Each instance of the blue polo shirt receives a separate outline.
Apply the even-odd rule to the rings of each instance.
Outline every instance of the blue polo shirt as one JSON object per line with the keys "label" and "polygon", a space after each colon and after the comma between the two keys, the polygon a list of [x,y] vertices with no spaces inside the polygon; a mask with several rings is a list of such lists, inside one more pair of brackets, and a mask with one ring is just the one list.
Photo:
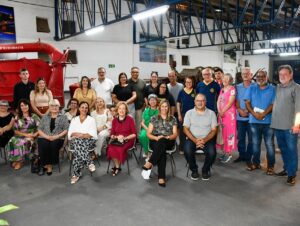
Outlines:
{"label": "blue polo shirt", "polygon": [[213,81],[211,83],[207,84],[203,83],[205,82],[200,82],[197,84],[196,91],[198,93],[200,93],[206,96],[206,107],[215,112],[216,114],[217,110],[217,101],[220,91],[220,86],[217,82]]}
{"label": "blue polo shirt", "polygon": [[[263,110],[267,109],[271,104],[273,104],[275,97],[275,87],[269,83],[264,89],[260,89],[259,85],[257,84],[256,84],[251,86],[250,87],[245,94],[245,100],[249,100],[253,109],[256,107]],[[255,118],[252,114],[250,114],[249,119],[249,123],[270,124],[271,122],[271,113],[268,113],[263,120],[259,120]]]}
{"label": "blue polo shirt", "polygon": [[194,102],[195,96],[196,94],[194,88],[190,94],[189,94],[184,91],[184,89],[182,89],[179,93],[178,95],[177,102],[181,104],[181,111],[183,119],[187,111],[193,109],[194,107]]}
{"label": "blue polo shirt", "polygon": [[[246,108],[245,101],[245,97],[246,91],[250,88],[248,87],[252,86],[252,82],[250,85],[251,86],[245,87],[243,83],[240,83],[236,85],[237,94],[236,99],[237,100],[239,104],[241,109],[245,110]],[[241,117],[238,111],[237,112],[237,120],[240,121],[249,121],[249,117]]]}

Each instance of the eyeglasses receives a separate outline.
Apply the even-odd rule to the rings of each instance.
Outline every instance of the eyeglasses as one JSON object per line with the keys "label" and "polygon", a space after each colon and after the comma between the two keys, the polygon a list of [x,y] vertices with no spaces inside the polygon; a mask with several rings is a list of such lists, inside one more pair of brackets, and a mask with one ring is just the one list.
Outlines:
{"label": "eyeglasses", "polygon": [[159,87],[162,88],[166,89],[168,87],[162,86]]}
{"label": "eyeglasses", "polygon": [[197,102],[205,102],[207,100],[194,100]]}

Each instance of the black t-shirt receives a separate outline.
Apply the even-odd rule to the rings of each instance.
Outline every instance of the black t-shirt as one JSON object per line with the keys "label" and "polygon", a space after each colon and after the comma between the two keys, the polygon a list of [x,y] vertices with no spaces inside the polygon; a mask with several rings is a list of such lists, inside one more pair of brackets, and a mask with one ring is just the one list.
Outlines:
{"label": "black t-shirt", "polygon": [[119,85],[115,85],[112,93],[116,95],[118,100],[122,101],[126,101],[132,97],[132,92],[134,91],[133,87],[129,84],[127,86],[123,87],[118,84]]}
{"label": "black t-shirt", "polygon": [[159,103],[160,101],[161,103],[161,101],[166,99],[166,101],[167,99],[171,107],[176,107],[175,101],[172,95],[168,94],[170,95],[157,95]]}
{"label": "black t-shirt", "polygon": [[154,88],[150,85],[152,84],[150,84],[146,86],[144,92],[144,97],[147,98],[149,98],[147,97],[151,94],[156,94],[158,91],[158,86]]}
{"label": "black t-shirt", "polygon": [[22,82],[17,83],[14,87],[14,94],[13,98],[14,102],[14,109],[16,109],[18,104],[19,100],[23,98],[29,100],[30,96],[30,92],[35,89],[35,84],[29,81],[27,82],[29,83],[25,84]]}

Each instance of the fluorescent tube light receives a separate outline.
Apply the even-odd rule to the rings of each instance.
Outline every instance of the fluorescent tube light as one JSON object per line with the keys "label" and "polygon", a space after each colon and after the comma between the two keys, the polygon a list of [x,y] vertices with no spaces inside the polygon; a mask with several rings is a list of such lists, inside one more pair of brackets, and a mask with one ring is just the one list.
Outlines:
{"label": "fluorescent tube light", "polygon": [[104,26],[99,26],[97,27],[96,27],[86,31],[85,32],[86,35],[89,36],[93,35],[104,30]]}
{"label": "fluorescent tube light", "polygon": [[295,56],[299,55],[299,52],[293,52],[289,53],[281,53],[278,55],[282,57],[289,56]]}
{"label": "fluorescent tube light", "polygon": [[169,8],[169,5],[162,5],[164,6],[157,7],[152,9],[146,10],[142,12],[135,14],[132,16],[135,21],[142,20],[146,18],[147,18],[159,15],[165,13],[166,13]]}
{"label": "fluorescent tube light", "polygon": [[290,38],[275,39],[274,39],[270,41],[272,44],[280,43],[291,42],[299,41],[300,39],[300,37],[292,37]]}
{"label": "fluorescent tube light", "polygon": [[273,53],[274,51],[274,49],[272,48],[268,49],[257,49],[252,52],[256,53]]}

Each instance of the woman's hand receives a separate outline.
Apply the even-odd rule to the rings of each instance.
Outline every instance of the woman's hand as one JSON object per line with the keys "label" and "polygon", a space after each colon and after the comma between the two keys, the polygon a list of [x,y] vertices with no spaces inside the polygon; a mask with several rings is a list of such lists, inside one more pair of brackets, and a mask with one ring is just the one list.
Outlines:
{"label": "woman's hand", "polygon": [[163,138],[165,137],[162,135],[158,135],[160,136],[156,136],[156,141],[158,141]]}
{"label": "woman's hand", "polygon": [[224,113],[225,112],[221,111],[217,114],[219,114],[219,117],[222,117],[220,118],[224,117]]}

